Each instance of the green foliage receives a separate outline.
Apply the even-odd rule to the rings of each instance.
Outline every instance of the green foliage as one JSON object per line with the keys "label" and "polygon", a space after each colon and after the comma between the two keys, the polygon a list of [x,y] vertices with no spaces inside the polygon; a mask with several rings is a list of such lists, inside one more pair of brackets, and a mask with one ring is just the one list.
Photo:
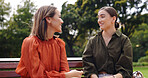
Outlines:
{"label": "green foliage", "polygon": [[7,18],[5,17],[8,17],[10,12],[11,6],[10,8],[10,3],[5,3],[4,0],[0,0],[0,28],[4,29],[5,28],[7,27],[8,23],[7,22]]}
{"label": "green foliage", "polygon": [[148,62],[133,62],[133,66],[135,67],[140,66],[148,66]]}
{"label": "green foliage", "polygon": [[[142,4],[142,1],[140,0],[122,0],[120,1],[115,1],[115,5],[112,6],[117,10],[117,11],[119,15],[117,16],[119,16],[119,20],[122,26],[121,29],[122,32],[130,38],[131,38],[133,34],[135,29],[138,28],[139,24],[143,23],[144,20],[140,19],[141,17],[141,13],[145,7],[145,10],[147,6],[146,4]],[[135,9],[135,11],[133,12],[130,10]],[[138,6],[138,4],[141,4],[141,6]]]}
{"label": "green foliage", "polygon": [[147,62],[148,64],[148,56],[143,56],[145,57],[141,57],[138,61],[139,62]]}
{"label": "green foliage", "polygon": [[29,1],[31,0],[26,0],[25,2],[24,0],[24,4],[23,6],[19,5],[18,6],[17,10],[17,14],[13,14],[13,15],[7,23],[9,23],[8,27],[7,28],[2,30],[3,32],[1,33],[2,37],[1,35],[0,39],[1,37],[0,42],[2,46],[1,45],[0,49],[2,49],[1,51],[2,55],[1,53],[0,57],[20,57],[21,49],[21,44],[24,38],[28,36],[30,32],[32,24],[32,20],[33,14],[35,10],[35,6],[34,6],[33,2]]}
{"label": "green foliage", "polygon": [[10,8],[10,3],[5,3],[4,0],[0,0],[0,49],[1,53],[0,51],[0,56],[4,56],[2,55],[7,56],[9,55],[7,51],[11,51],[9,50],[10,44],[9,46],[9,41],[7,41],[7,37],[8,39],[7,34],[8,32],[9,34],[9,31],[5,29],[8,27],[8,23],[7,18],[9,16]]}
{"label": "green foliage", "polygon": [[62,15],[62,20],[63,18],[64,22],[62,25],[62,32],[61,36],[64,40],[65,41],[67,46],[66,45],[66,49],[68,56],[73,56],[79,52],[77,50],[74,46],[80,47],[78,46],[83,46],[84,41],[85,43],[84,38],[82,41],[82,37],[85,38],[85,33],[84,35],[86,28],[81,24],[85,24],[82,22],[83,20],[79,14],[77,9],[76,11],[76,6],[71,4],[67,4],[67,6],[65,2],[62,7],[62,13],[61,11]]}
{"label": "green foliage", "polygon": [[148,51],[148,47],[147,49],[148,45],[148,39],[147,41],[148,37],[148,24],[144,23],[138,26],[140,27],[136,29],[134,35],[133,33],[133,37],[131,39],[132,44],[133,48],[133,52],[134,60],[132,61],[136,61],[134,62],[138,61],[139,58],[145,56],[146,55],[146,51]]}
{"label": "green foliage", "polygon": [[73,46],[73,49],[75,53],[73,54],[76,56],[77,56],[81,57],[83,49],[82,50],[81,46]]}
{"label": "green foliage", "polygon": [[144,53],[146,53],[146,56],[148,56],[148,50]]}

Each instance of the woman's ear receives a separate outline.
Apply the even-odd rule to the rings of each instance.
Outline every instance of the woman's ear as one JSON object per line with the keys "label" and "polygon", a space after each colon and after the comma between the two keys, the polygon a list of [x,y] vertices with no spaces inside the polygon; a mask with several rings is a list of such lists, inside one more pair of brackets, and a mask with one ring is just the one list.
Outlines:
{"label": "woman's ear", "polygon": [[48,23],[51,23],[51,17],[47,17],[45,18]]}
{"label": "woman's ear", "polygon": [[114,15],[113,18],[112,23],[115,23],[116,19],[116,17]]}

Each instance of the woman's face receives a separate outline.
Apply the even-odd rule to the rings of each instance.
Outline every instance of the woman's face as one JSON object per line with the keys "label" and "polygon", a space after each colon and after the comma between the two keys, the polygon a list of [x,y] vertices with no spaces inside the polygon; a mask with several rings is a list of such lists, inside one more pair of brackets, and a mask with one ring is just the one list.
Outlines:
{"label": "woman's face", "polygon": [[55,32],[61,32],[62,30],[62,26],[61,26],[63,22],[63,20],[61,18],[61,14],[56,8],[55,13],[55,14],[51,19],[50,17],[51,23],[51,25],[50,25]]}
{"label": "woman's face", "polygon": [[98,13],[98,23],[100,27],[102,30],[106,30],[110,28],[112,25],[113,27],[113,17],[110,16],[109,13],[104,10],[100,10]]}

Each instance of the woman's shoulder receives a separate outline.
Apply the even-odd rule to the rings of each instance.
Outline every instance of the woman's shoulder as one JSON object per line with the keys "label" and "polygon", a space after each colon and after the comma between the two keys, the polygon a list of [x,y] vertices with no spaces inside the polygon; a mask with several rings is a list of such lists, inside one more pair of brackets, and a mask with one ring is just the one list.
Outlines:
{"label": "woman's shoulder", "polygon": [[28,36],[30,37],[26,37],[23,41],[23,43],[32,44],[30,43],[35,44],[39,44],[39,40],[38,37],[34,36]]}
{"label": "woman's shoulder", "polygon": [[126,35],[122,33],[121,36],[121,40],[126,40],[130,38]]}
{"label": "woman's shoulder", "polygon": [[101,39],[102,31],[99,31],[97,34],[89,38],[91,39],[88,39],[94,41],[95,39],[95,41],[99,39],[100,37]]}
{"label": "woman's shoulder", "polygon": [[29,36],[24,39],[26,41],[35,41],[39,39],[35,36]]}
{"label": "woman's shoulder", "polygon": [[90,44],[94,44],[94,43],[98,42],[98,35],[94,35],[96,36],[93,36],[88,39],[88,43]]}
{"label": "woman's shoulder", "polygon": [[96,35],[91,37],[90,36],[89,41],[96,41],[98,39],[98,35]]}
{"label": "woman's shoulder", "polygon": [[61,39],[59,38],[55,38],[58,43],[64,45],[65,45],[65,42]]}
{"label": "woman's shoulder", "polygon": [[123,45],[127,44],[131,44],[130,38],[124,34],[122,32],[121,38],[120,36],[121,40],[121,44]]}

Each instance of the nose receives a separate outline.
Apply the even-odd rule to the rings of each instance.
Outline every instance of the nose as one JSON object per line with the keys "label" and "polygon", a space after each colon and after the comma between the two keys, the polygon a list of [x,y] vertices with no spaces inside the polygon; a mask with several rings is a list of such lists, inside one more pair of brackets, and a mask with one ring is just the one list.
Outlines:
{"label": "nose", "polygon": [[102,20],[98,19],[98,25],[99,23],[99,22]]}
{"label": "nose", "polygon": [[64,22],[61,18],[61,22],[63,25]]}

